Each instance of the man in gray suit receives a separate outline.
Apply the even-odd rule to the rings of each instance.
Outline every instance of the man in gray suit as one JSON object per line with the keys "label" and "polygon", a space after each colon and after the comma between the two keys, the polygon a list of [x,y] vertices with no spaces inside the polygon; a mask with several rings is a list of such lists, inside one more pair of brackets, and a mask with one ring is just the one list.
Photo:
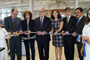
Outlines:
{"label": "man in gray suit", "polygon": [[[18,32],[22,32],[21,23],[21,19],[17,17],[18,11],[16,9],[12,9],[11,14],[11,16],[5,18],[4,21],[4,25],[6,30],[12,34],[16,35]],[[11,60],[15,60],[15,49],[17,53],[17,60],[21,60],[21,36],[19,35],[16,37],[11,37],[10,40],[10,50]]]}

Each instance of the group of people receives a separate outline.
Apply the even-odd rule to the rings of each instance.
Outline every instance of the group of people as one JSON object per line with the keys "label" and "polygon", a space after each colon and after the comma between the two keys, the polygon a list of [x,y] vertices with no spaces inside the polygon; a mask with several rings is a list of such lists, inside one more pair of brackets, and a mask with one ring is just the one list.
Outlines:
{"label": "group of people", "polygon": [[[15,35],[19,32],[22,34],[19,34],[19,35],[15,37],[11,37],[10,40],[10,54],[11,60],[15,60],[15,51],[16,49],[17,59],[18,60],[22,60],[21,58],[22,54],[21,51],[22,53],[21,46],[22,46],[21,43],[22,38],[24,41],[26,52],[26,60],[30,60],[30,49],[28,48],[32,48],[31,49],[32,60],[35,60],[35,40],[37,41],[39,56],[40,60],[48,60],[49,58],[49,47],[50,41],[51,39],[49,34],[46,34],[46,32],[51,32],[52,38],[52,45],[55,46],[55,54],[56,60],[62,60],[61,58],[62,52],[62,48],[64,45],[64,51],[66,60],[74,60],[74,44],[76,43],[77,45],[79,57],[80,60],[90,60],[90,53],[89,55],[90,51],[90,36],[89,32],[90,28],[90,8],[87,12],[87,17],[84,16],[84,13],[82,8],[80,7],[76,8],[75,11],[75,16],[71,15],[72,11],[70,7],[66,7],[65,10],[66,17],[62,18],[59,11],[56,9],[52,11],[51,16],[51,20],[49,17],[45,16],[45,10],[44,8],[40,8],[39,11],[39,17],[38,17],[33,20],[32,17],[32,13],[29,11],[25,11],[23,14],[24,20],[21,20],[21,19],[17,17],[18,11],[17,9],[12,9],[11,14],[11,16],[5,18],[4,21],[4,25],[5,29],[0,27],[0,47],[5,47],[5,50],[1,52],[0,51],[0,56],[2,56],[2,60],[8,60],[7,53],[7,49],[5,39],[5,35],[9,35],[11,34]],[[83,42],[85,42],[86,46],[85,45],[86,51],[86,57],[83,57],[80,52],[81,49],[83,45]],[[76,42],[76,40],[78,36],[75,35],[75,33],[80,34],[78,35],[82,35],[82,38],[80,42]],[[36,38],[31,39],[35,34],[36,36]],[[59,35],[56,34],[59,33],[63,33]],[[28,31],[24,33],[21,33],[25,31]],[[37,32],[36,34],[31,32]],[[71,35],[66,35],[70,33],[71,33]],[[87,40],[87,42],[84,41]],[[59,54],[59,59],[58,57]]]}

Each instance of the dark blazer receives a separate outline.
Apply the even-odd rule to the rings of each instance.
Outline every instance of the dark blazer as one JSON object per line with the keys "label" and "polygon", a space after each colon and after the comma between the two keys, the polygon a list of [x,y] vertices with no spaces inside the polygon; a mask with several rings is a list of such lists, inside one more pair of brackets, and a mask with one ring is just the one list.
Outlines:
{"label": "dark blazer", "polygon": [[70,19],[69,20],[68,25],[67,23],[67,17],[66,17],[63,19],[64,23],[63,30],[65,31],[69,31],[69,33],[73,33],[74,32],[77,20],[77,18],[71,15]]}
{"label": "dark blazer", "polygon": [[[23,31],[27,31],[27,20],[22,20],[21,23],[22,29]],[[29,30],[33,32],[34,30],[33,31],[34,20],[31,19],[29,22]],[[30,35],[31,37],[35,35],[36,34],[32,34],[32,32]],[[27,37],[27,35],[23,34],[24,37]]]}
{"label": "dark blazer", "polygon": [[[34,31],[37,31],[35,32],[39,31],[43,31],[50,32],[51,30],[51,19],[45,16],[44,17],[42,28],[41,27],[40,21],[40,17],[37,17],[34,22]],[[50,35],[46,35],[42,36],[43,35],[37,35],[36,37],[36,41],[37,40],[50,41]]]}
{"label": "dark blazer", "polygon": [[[7,16],[4,20],[4,26],[7,31],[13,33],[14,31],[12,18],[10,15],[8,18]],[[16,20],[16,25],[15,23],[16,27],[16,31],[18,31],[22,30],[21,23],[21,19],[17,17]]]}
{"label": "dark blazer", "polygon": [[84,15],[76,26],[75,31],[77,32],[75,33],[82,34],[82,31],[85,24],[85,21],[86,17]]}

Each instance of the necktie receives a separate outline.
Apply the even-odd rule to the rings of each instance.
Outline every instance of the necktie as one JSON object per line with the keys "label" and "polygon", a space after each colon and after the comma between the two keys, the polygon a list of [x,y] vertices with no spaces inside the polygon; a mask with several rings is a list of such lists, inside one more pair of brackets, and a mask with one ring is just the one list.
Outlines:
{"label": "necktie", "polygon": [[15,24],[15,20],[13,20],[13,24],[14,32],[16,31]]}
{"label": "necktie", "polygon": [[76,26],[79,22],[79,18],[76,24]]}
{"label": "necktie", "polygon": [[41,20],[41,26],[42,28],[43,19],[42,17]]}
{"label": "necktie", "polygon": [[67,25],[68,23],[69,17],[67,17]]}

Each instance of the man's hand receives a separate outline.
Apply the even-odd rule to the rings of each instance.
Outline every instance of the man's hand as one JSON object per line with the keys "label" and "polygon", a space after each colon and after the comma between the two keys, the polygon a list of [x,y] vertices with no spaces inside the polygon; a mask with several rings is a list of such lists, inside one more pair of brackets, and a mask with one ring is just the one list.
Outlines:
{"label": "man's hand", "polygon": [[47,33],[44,31],[40,33],[43,35],[45,35]]}
{"label": "man's hand", "polygon": [[40,35],[41,35],[41,31],[37,31],[37,34]]}
{"label": "man's hand", "polygon": [[67,30],[63,35],[69,34],[69,32]]}
{"label": "man's hand", "polygon": [[23,31],[21,29],[20,34],[23,34]]}
{"label": "man's hand", "polygon": [[13,32],[13,35],[16,35],[17,33],[18,32]]}
{"label": "man's hand", "polygon": [[76,37],[75,33],[77,32],[73,32],[72,35],[74,37]]}
{"label": "man's hand", "polygon": [[11,35],[11,32],[8,32],[8,35]]}

